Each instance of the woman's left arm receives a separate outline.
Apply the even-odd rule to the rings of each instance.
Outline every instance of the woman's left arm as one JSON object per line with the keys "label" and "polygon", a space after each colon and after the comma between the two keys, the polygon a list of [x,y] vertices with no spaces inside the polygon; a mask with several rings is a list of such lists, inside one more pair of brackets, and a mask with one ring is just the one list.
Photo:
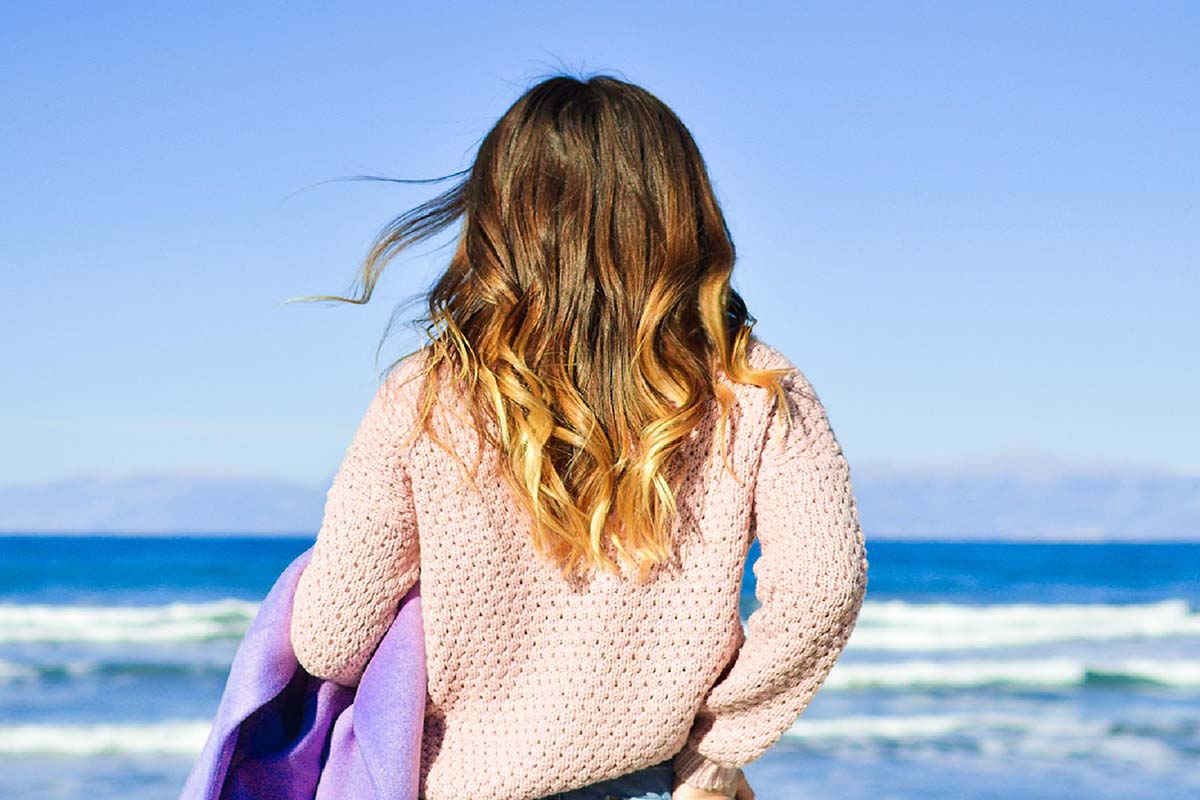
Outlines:
{"label": "woman's left arm", "polygon": [[419,578],[419,553],[416,518],[410,482],[402,457],[404,434],[399,423],[394,389],[388,379],[377,392],[360,423],[326,497],[323,520],[310,561],[302,573],[295,591],[290,630],[291,644],[301,666],[312,675],[356,687],[368,662],[395,618],[399,603]]}

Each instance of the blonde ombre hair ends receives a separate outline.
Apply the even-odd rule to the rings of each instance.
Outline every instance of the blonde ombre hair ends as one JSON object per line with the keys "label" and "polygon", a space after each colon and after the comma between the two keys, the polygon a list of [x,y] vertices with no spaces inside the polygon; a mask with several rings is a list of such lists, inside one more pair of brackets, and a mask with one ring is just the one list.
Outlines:
{"label": "blonde ombre hair ends", "polygon": [[401,250],[462,221],[450,264],[422,297],[428,312],[415,322],[424,332],[428,357],[417,431],[425,431],[462,462],[428,424],[442,378],[449,379],[470,409],[480,436],[493,425],[504,471],[530,514],[534,544],[569,574],[582,564],[620,572],[619,560],[635,566],[641,576],[668,559],[681,474],[673,457],[717,401],[722,457],[730,468],[724,435],[734,396],[716,377],[770,389],[782,404],[781,371],[751,368],[746,355],[754,320],[730,282],[736,253],[699,150],[686,126],[665,104],[643,88],[604,74],[584,80],[557,74],[531,86],[484,136],[472,165],[453,188],[392,220],[377,236],[359,272],[359,297],[319,296],[295,299],[366,303],[384,266]]}

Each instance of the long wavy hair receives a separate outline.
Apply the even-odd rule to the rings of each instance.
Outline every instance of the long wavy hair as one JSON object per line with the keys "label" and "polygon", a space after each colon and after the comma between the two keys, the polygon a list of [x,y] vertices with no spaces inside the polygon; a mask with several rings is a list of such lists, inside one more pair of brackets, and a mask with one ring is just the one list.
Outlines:
{"label": "long wavy hair", "polygon": [[367,303],[383,267],[402,250],[462,220],[456,247],[445,271],[421,297],[428,311],[413,323],[423,332],[427,379],[414,433],[426,432],[466,466],[429,424],[442,378],[450,379],[470,409],[477,431],[502,453],[502,469],[531,515],[534,544],[570,575],[581,563],[621,573],[620,561],[635,565],[641,578],[671,555],[671,532],[682,471],[673,457],[717,402],[721,456],[733,477],[724,439],[735,395],[718,377],[769,389],[787,409],[779,379],[785,371],[752,368],[746,350],[755,321],[730,283],[736,252],[698,147],[686,126],[660,99],[636,85],[603,74],[585,80],[555,74],[524,92],[483,138],[471,166],[453,188],[390,221],[377,236],[357,276],[362,288],[357,298],[326,295],[296,299]]}

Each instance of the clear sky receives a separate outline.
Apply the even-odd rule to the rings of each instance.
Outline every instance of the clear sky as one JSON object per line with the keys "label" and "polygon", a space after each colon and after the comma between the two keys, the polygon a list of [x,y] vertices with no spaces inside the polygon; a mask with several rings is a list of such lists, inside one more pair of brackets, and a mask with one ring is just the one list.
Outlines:
{"label": "clear sky", "polygon": [[647,87],[676,110],[701,144],[740,253],[734,281],[758,320],[757,333],[790,355],[815,384],[851,461],[913,464],[971,462],[1031,451],[1062,459],[1191,470],[1200,469],[1200,322],[1200,6],[1189,3],[746,3],[158,4],[6,4],[0,15],[0,287],[2,482],[168,470],[325,480],[333,473],[386,363],[417,341],[405,330],[375,356],[391,308],[426,286],[448,254],[430,243],[393,262],[366,307],[281,304],[287,296],[346,292],[372,237],[391,217],[451,186],[322,181],[358,173],[428,179],[465,169],[484,132],[532,81],[553,71],[611,72]]}

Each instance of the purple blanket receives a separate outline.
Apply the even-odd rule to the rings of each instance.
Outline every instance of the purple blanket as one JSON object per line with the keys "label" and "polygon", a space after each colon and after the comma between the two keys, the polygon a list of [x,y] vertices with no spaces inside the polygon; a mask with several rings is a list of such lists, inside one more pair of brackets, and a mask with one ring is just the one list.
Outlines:
{"label": "purple blanket", "polygon": [[297,662],[289,637],[293,593],[300,575],[313,554],[311,548],[296,558],[276,580],[237,650],[209,737],[185,784],[180,800],[346,800],[350,799],[409,800],[417,799],[426,692],[426,670],[419,582],[407,594],[390,629],[369,662],[356,689],[310,675]]}

